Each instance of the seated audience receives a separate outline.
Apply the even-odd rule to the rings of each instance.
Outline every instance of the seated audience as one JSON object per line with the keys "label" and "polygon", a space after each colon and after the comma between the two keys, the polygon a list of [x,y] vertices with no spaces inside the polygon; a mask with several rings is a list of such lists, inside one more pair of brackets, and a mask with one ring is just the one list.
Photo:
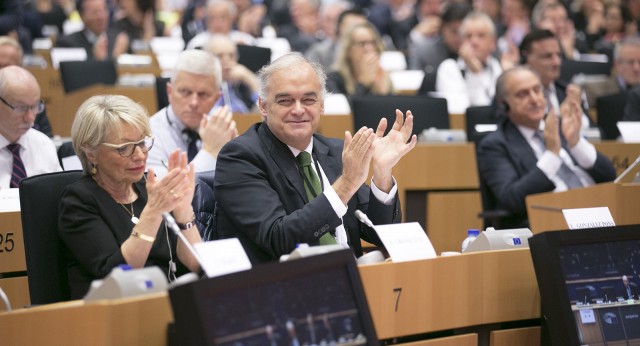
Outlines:
{"label": "seated audience", "polygon": [[520,53],[524,61],[531,69],[537,73],[542,83],[544,95],[548,108],[554,110],[556,114],[560,114],[560,109],[565,103],[569,103],[575,101],[581,104],[583,117],[582,122],[583,130],[589,128],[591,119],[587,115],[588,106],[586,103],[586,97],[579,86],[575,84],[567,84],[560,80],[560,76],[562,60],[562,56],[560,44],[555,35],[550,30],[535,30],[526,35],[520,47]]}
{"label": "seated audience", "polygon": [[[347,131],[344,142],[315,134],[323,113],[326,92],[324,72],[319,64],[311,63],[300,54],[292,53],[283,56],[263,68],[259,74],[261,82],[259,105],[264,121],[254,125],[241,136],[229,142],[220,153],[214,182],[218,209],[217,232],[223,238],[238,237],[253,264],[273,261],[295,249],[297,244],[338,244],[351,247],[356,256],[362,255],[360,238],[381,246],[381,241],[373,230],[359,222],[355,216],[355,210],[362,210],[376,224],[387,224],[401,221],[396,181],[392,178],[392,169],[401,158],[415,146],[417,138],[411,135],[414,117],[409,110],[406,117],[398,110],[390,132],[383,137],[388,121],[383,119],[376,130],[362,127],[353,135]],[[373,173],[371,188],[365,184],[371,164]]]}
{"label": "seated audience", "polygon": [[165,24],[155,18],[156,7],[155,0],[117,0],[119,11],[116,15],[116,19],[111,26],[119,33],[123,32],[126,33],[130,41],[130,49],[137,48],[136,40],[145,43],[139,47],[147,50],[146,44],[154,37],[159,36],[164,36]]}
{"label": "seated audience", "polygon": [[199,33],[188,42],[186,47],[187,49],[202,48],[210,41],[212,35],[217,34],[225,35],[229,37],[235,42],[239,44],[251,45],[255,41],[254,37],[246,33],[233,29],[237,16],[237,9],[234,3],[230,0],[209,0],[206,9],[206,26],[207,30]]}
{"label": "seated audience", "polygon": [[327,87],[330,92],[343,94],[349,97],[364,95],[390,95],[393,91],[390,77],[388,72],[383,69],[380,63],[380,57],[384,49],[379,36],[374,26],[368,22],[354,25],[341,35],[340,45],[333,71],[328,76]]}
{"label": "seated audience", "polygon": [[589,53],[590,47],[584,34],[580,32],[576,32],[573,22],[569,18],[566,8],[561,3],[555,2],[544,2],[540,1],[535,7],[532,16],[534,27],[539,30],[550,30],[555,36],[560,43],[562,57],[568,60],[575,60],[579,59],[581,53]]}
{"label": "seated audience", "polygon": [[[14,39],[8,36],[0,36],[0,69],[10,65],[20,66],[22,65],[23,57],[23,52],[19,43]],[[49,137],[53,137],[53,133],[47,114],[46,109],[43,110],[37,114],[33,123],[33,128],[43,133]]]}
{"label": "seated audience", "polygon": [[581,110],[579,102],[573,99],[563,104],[558,114],[550,107],[547,116],[547,106],[541,80],[533,70],[527,67],[517,67],[503,73],[496,85],[496,100],[505,118],[498,124],[498,130],[488,135],[480,142],[478,152],[478,167],[480,176],[494,195],[499,209],[506,209],[511,215],[502,222],[504,228],[528,227],[525,197],[531,194],[554,191],[562,191],[614,180],[617,172],[608,158],[597,152],[593,145],[580,136]]}
{"label": "seated audience", "polygon": [[435,73],[441,62],[447,59],[457,59],[459,50],[461,43],[461,38],[459,34],[459,29],[463,19],[470,11],[469,5],[458,3],[452,3],[448,5],[443,14],[441,20],[442,21],[438,35],[432,38],[410,43],[408,58],[409,69],[416,70],[422,70],[428,73]]}
{"label": "seated audience", "polygon": [[151,131],[155,137],[155,144],[149,153],[148,164],[160,178],[167,173],[166,164],[172,152],[176,149],[187,152],[189,162],[193,163],[194,171],[199,172],[215,170],[216,164],[216,158],[222,146],[237,135],[236,125],[227,106],[215,109],[210,116],[208,114],[220,96],[221,74],[220,63],[216,57],[207,52],[199,50],[182,51],[177,60],[173,75],[166,88],[169,101],[169,105],[152,116],[150,120]]}
{"label": "seated audience", "polygon": [[317,45],[322,45],[326,40],[318,43],[309,49],[306,54],[307,58],[312,61],[316,61],[322,65],[325,70],[329,70],[334,66],[339,50],[342,33],[348,32],[350,28],[356,24],[367,23],[367,18],[361,10],[355,9],[351,9],[343,12],[338,17],[335,41],[328,47],[325,46],[321,52],[317,52],[316,49]]}
{"label": "seated audience", "polygon": [[492,55],[496,48],[495,26],[492,20],[485,14],[477,12],[473,12],[466,16],[460,27],[460,34],[462,38],[462,43],[458,52],[459,56],[457,59],[448,59],[443,61],[438,68],[436,79],[436,91],[442,94],[447,100],[449,114],[463,114],[469,106],[483,106],[490,105],[493,99],[496,81],[502,72],[502,68],[499,61]]}
{"label": "seated audience", "polygon": [[615,46],[625,38],[638,38],[638,30],[637,23],[633,20],[627,7],[623,5],[612,3],[605,6],[603,29],[601,33],[601,37],[594,43],[593,47],[596,52],[607,55],[609,61],[613,61],[613,54]]}
{"label": "seated audience", "polygon": [[339,37],[339,32],[340,18],[343,18],[342,14],[349,10],[351,5],[348,1],[341,0],[322,5],[320,9],[319,15],[321,30],[323,37],[321,41],[314,43],[306,50],[305,55],[309,60],[319,62],[325,69],[329,69],[334,63],[336,52],[336,48]]}
{"label": "seated audience", "polygon": [[286,39],[290,44],[291,50],[303,53],[315,43],[320,42],[322,37],[321,35],[319,19],[320,0],[290,0],[289,11],[291,22],[285,23],[277,27],[277,35]]}
{"label": "seated audience", "polygon": [[584,83],[582,86],[586,94],[590,107],[595,107],[597,98],[603,96],[611,95],[629,91],[636,86],[640,84],[640,40],[635,38],[633,39],[625,39],[615,47],[612,74],[607,79]]}
{"label": "seated audience", "polygon": [[171,212],[189,243],[200,243],[200,235],[194,223],[195,215],[191,204],[194,192],[195,171],[193,165],[187,164],[186,154],[175,149],[168,161],[168,174],[162,179],[156,178],[152,168],[145,177],[147,153],[153,145],[147,114],[143,107],[126,97],[117,95],[98,95],[90,98],[80,106],[72,126],[72,137],[74,148],[82,164],[84,176],[64,189],[60,202],[59,225],[60,235],[69,252],[68,276],[72,299],[78,299],[86,294],[93,280],[103,278],[119,265],[127,264],[134,268],[157,266],[166,274],[170,282],[185,270],[199,271],[199,265],[187,248],[164,223],[162,213]]}
{"label": "seated audience", "polygon": [[129,37],[126,32],[117,33],[116,30],[109,30],[109,10],[105,0],[77,0],[77,10],[84,25],[84,29],[80,31],[67,35],[59,37],[56,43],[56,47],[77,48],[85,48],[89,60],[97,60],[116,59],[119,55],[127,52],[129,45]]}
{"label": "seated audience", "polygon": [[221,64],[222,72],[221,95],[215,105],[217,107],[228,105],[233,113],[248,113],[252,112],[256,104],[258,97],[258,92],[259,82],[257,76],[253,72],[243,65],[238,63],[238,56],[237,45],[229,37],[221,35],[214,35],[205,48],[209,52],[218,58]]}
{"label": "seated audience", "polygon": [[26,177],[46,173],[60,171],[55,145],[47,136],[33,128],[36,115],[44,110],[45,105],[41,98],[40,88],[35,78],[31,73],[19,66],[10,66],[0,69],[0,188],[19,188],[19,182]]}

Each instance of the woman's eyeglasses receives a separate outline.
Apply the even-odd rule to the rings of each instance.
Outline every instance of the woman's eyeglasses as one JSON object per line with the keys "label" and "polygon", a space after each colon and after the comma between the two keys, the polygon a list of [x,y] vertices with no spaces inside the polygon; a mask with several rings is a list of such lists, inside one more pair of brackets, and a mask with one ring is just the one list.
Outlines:
{"label": "woman's eyeglasses", "polygon": [[153,147],[154,141],[154,137],[146,137],[138,142],[131,142],[120,144],[101,143],[101,144],[115,149],[116,152],[122,157],[129,157],[133,155],[137,146],[142,150],[143,154],[147,152]]}

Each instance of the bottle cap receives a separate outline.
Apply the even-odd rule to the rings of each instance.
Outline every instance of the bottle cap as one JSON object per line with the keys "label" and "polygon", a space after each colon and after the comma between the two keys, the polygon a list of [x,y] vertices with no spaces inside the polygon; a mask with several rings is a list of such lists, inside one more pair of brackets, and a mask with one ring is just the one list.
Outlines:
{"label": "bottle cap", "polygon": [[480,233],[481,232],[477,229],[469,229],[468,232],[468,236],[478,236]]}

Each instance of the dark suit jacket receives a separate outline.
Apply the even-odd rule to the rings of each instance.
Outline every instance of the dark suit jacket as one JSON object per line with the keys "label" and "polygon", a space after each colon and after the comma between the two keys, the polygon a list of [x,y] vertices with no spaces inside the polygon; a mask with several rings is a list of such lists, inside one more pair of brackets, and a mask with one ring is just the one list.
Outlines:
{"label": "dark suit jacket", "polygon": [[[555,185],[537,166],[537,159],[533,150],[514,124],[505,117],[496,131],[488,135],[480,142],[478,152],[478,166],[480,178],[493,194],[497,208],[507,210],[511,215],[503,221],[504,228],[528,226],[525,199],[527,195],[552,191],[555,189]],[[616,171],[609,159],[598,152],[594,166],[586,172],[598,183],[610,181],[616,178]]]}
{"label": "dark suit jacket", "polygon": [[627,93],[627,101],[624,113],[623,121],[640,121],[640,86],[637,86]]}
{"label": "dark suit jacket", "polygon": [[[323,193],[308,203],[302,179],[297,167],[295,158],[287,146],[273,135],[266,124],[256,124],[239,137],[225,144],[218,157],[214,183],[217,202],[217,238],[238,237],[252,262],[257,263],[277,260],[281,255],[291,253],[299,243],[317,245],[322,234],[333,230],[342,223]],[[349,244],[356,256],[362,255],[360,238],[378,245],[382,245],[375,231],[359,223],[354,214],[356,208],[365,211],[374,224],[388,224],[402,221],[398,199],[391,205],[383,205],[373,196],[368,186],[363,185],[348,203],[348,212],[343,218]],[[342,171],[342,141],[315,135],[313,153],[331,183],[335,182]]]}
{"label": "dark suit jacket", "polygon": [[[93,58],[93,44],[89,42],[85,34],[85,29],[77,32],[61,37],[57,40],[56,45],[57,47],[72,48],[84,48],[87,54],[87,59],[92,60]],[[111,54],[113,50],[115,40],[117,33],[112,30],[107,31],[108,47],[108,57],[111,58]]]}
{"label": "dark suit jacket", "polygon": [[440,63],[449,58],[457,59],[457,54],[450,52],[440,36],[436,38],[430,39],[426,39],[418,43],[409,44],[409,54],[408,59],[409,69],[418,70],[422,70],[428,73],[435,73],[437,70]]}

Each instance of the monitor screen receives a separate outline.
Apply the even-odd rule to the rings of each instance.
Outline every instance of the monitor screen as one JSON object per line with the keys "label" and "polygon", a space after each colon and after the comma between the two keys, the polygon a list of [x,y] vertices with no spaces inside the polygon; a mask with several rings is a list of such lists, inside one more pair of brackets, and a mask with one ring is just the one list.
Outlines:
{"label": "monitor screen", "polygon": [[621,345],[640,344],[640,297],[638,297],[638,286],[640,282],[640,225],[565,231],[547,232],[535,235],[529,242],[541,296],[542,309],[553,345],[603,345],[612,344]]}
{"label": "monitor screen", "polygon": [[225,345],[375,345],[377,340],[353,255],[349,249],[282,263],[275,263],[259,266],[251,270],[197,282],[172,289],[170,295],[178,334],[185,335],[190,344]]}

